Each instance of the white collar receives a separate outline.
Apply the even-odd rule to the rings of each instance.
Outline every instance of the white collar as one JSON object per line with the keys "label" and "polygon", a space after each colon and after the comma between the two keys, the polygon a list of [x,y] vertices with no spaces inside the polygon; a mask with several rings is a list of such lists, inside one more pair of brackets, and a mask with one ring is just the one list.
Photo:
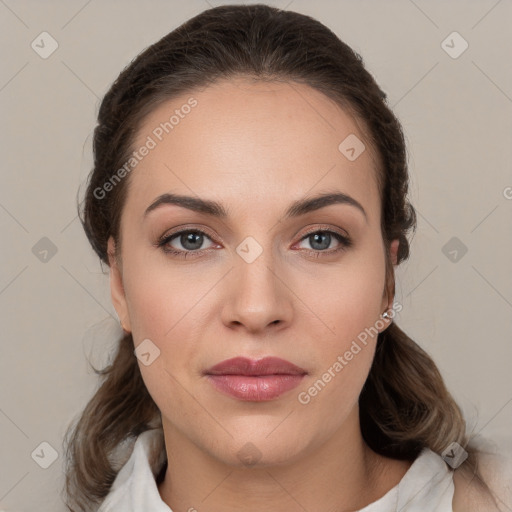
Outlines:
{"label": "white collar", "polygon": [[[109,493],[101,505],[97,512],[139,512],[143,511],[160,512],[172,512],[171,508],[161,499],[156,482],[156,478],[166,460],[165,442],[162,427],[145,431],[139,435],[133,447],[133,451],[128,460],[118,473]],[[398,485],[393,488],[381,498],[362,509],[358,512],[385,512],[398,510],[402,512],[452,512],[452,504],[454,489],[452,473],[440,456],[426,447],[413,463]]]}

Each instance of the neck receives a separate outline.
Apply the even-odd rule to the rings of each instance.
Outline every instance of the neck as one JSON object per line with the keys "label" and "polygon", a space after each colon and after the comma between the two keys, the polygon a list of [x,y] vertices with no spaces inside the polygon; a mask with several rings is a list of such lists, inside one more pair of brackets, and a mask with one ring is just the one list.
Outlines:
{"label": "neck", "polygon": [[254,512],[264,510],[270,512],[284,510],[291,512],[334,512],[358,510],[377,500],[398,483],[409,467],[410,463],[385,458],[372,451],[363,440],[360,430],[358,416],[345,421],[342,428],[322,445],[286,464],[247,467],[228,465],[201,449],[163,419],[164,433],[168,462],[168,466],[165,477],[158,487],[162,500],[173,510],[220,512],[243,511]]}

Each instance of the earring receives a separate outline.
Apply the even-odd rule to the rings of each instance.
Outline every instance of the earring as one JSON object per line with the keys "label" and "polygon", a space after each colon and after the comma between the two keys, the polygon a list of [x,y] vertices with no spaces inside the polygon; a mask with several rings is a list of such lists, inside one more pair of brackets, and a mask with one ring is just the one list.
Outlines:
{"label": "earring", "polygon": [[388,311],[385,311],[382,315],[382,317],[388,319],[392,320],[391,316],[389,315]]}

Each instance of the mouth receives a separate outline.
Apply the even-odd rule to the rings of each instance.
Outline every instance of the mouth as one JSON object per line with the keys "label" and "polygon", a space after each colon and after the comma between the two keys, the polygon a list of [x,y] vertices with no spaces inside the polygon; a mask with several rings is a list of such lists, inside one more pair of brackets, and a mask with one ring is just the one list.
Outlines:
{"label": "mouth", "polygon": [[276,399],[286,392],[298,386],[308,372],[286,360],[274,357],[268,357],[258,360],[253,360],[242,357],[236,357],[217,364],[204,372],[208,380],[216,390],[239,400],[252,401],[267,401]]}

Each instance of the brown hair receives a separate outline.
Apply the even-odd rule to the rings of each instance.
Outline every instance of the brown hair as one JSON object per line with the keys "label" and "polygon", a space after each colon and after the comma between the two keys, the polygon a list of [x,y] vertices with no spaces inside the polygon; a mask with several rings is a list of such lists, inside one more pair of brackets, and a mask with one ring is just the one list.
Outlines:
{"label": "brown hair", "polygon": [[[408,174],[405,142],[400,123],[387,105],[386,96],[364,66],[362,58],[325,26],[311,17],[261,4],[222,6],[206,10],[177,28],[144,51],[123,70],[102,101],[94,134],[94,167],[90,174],[80,219],[91,245],[102,261],[108,265],[107,240],[112,235],[116,243],[116,258],[120,255],[120,220],[129,180],[125,177],[102,198],[96,193],[130,157],[135,136],[143,118],[163,101],[230,77],[244,76],[258,80],[281,80],[306,84],[327,95],[363,124],[373,151],[379,160],[376,173],[381,201],[381,229],[386,251],[386,285],[390,297],[395,293],[394,272],[389,250],[392,239],[399,239],[398,264],[409,257],[408,233],[416,229],[416,214],[408,199]],[[454,440],[471,452],[465,465],[473,473],[477,471],[475,453],[469,449],[465,423],[459,408],[446,388],[437,367],[429,356],[393,322],[379,337],[373,364],[359,399],[361,428],[364,439],[375,452],[392,458],[414,460],[425,446],[439,454]],[[67,453],[66,488],[68,508],[73,511],[94,509],[108,493],[124,460],[114,461],[116,450],[125,442],[133,441],[141,432],[161,424],[160,412],[145,387],[134,352],[132,336],[122,336],[112,363],[102,370],[95,370],[102,378],[102,383],[73,427],[66,432]]]}

